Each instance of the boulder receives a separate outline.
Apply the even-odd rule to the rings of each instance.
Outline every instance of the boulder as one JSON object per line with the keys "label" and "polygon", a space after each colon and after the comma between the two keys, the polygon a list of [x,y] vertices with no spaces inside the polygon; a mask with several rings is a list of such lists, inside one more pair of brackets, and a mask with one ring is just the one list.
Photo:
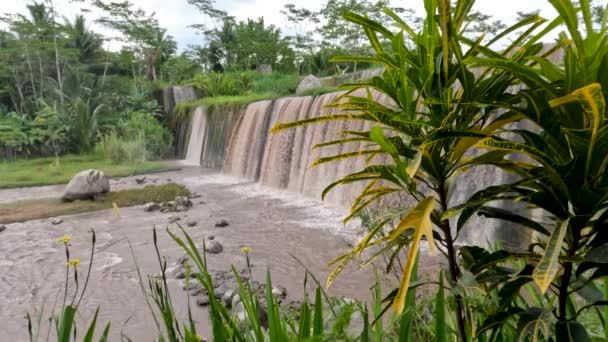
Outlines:
{"label": "boulder", "polygon": [[62,196],[62,200],[70,202],[76,200],[93,199],[98,195],[106,193],[110,191],[110,185],[109,180],[102,171],[91,169],[76,174],[67,185]]}
{"label": "boulder", "polygon": [[299,83],[296,89],[296,94],[300,95],[307,91],[311,89],[317,88],[322,86],[322,83],[320,79],[313,75],[308,75]]}

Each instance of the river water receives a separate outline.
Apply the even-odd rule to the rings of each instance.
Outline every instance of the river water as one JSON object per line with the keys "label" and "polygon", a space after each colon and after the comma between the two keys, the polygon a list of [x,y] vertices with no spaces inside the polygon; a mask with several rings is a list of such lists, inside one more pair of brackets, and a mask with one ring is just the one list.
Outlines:
{"label": "river water", "polygon": [[[183,253],[165,232],[166,227],[177,233],[177,225],[168,223],[168,217],[176,213],[146,212],[140,206],[121,209],[120,219],[107,210],[63,217],[64,223],[53,226],[48,219],[11,224],[0,235],[0,341],[28,341],[25,315],[43,311],[43,320],[40,340],[46,340],[47,326],[44,322],[53,306],[62,301],[65,278],[65,255],[62,244],[54,241],[65,234],[71,236],[70,257],[81,259],[81,286],[87,266],[90,249],[90,228],[95,229],[97,236],[92,276],[78,315],[80,337],[85,330],[84,322],[91,320],[96,308],[100,307],[99,322],[112,322],[111,341],[120,340],[121,331],[135,341],[149,341],[158,336],[138,280],[136,262],[145,275],[158,273],[159,267],[153,247],[152,228],[157,226],[160,251],[171,266]],[[198,244],[211,234],[225,247],[223,253],[207,256],[211,270],[226,270],[233,264],[243,268],[245,261],[240,249],[245,246],[250,247],[255,279],[262,281],[267,267],[272,272],[273,283],[285,286],[291,299],[298,299],[302,294],[303,269],[290,254],[297,256],[321,279],[325,279],[331,269],[325,265],[346,249],[361,234],[356,225],[346,227],[340,222],[345,212],[339,208],[332,208],[298,194],[270,189],[253,182],[231,177],[198,167],[186,167],[179,171],[148,175],[146,184],[160,184],[171,180],[185,185],[201,197],[193,199],[194,207],[185,213],[178,213],[185,228]],[[367,300],[369,286],[375,281],[372,269],[359,270],[352,266],[347,268],[331,289],[331,294]],[[33,197],[58,195],[61,186],[0,191],[0,198],[24,199]],[[185,319],[187,295],[173,279],[170,284],[178,314]],[[194,305],[194,298],[190,296],[194,315],[204,335],[209,336],[206,311]],[[133,177],[111,182],[114,188],[136,187]],[[231,224],[224,228],[215,228],[215,221],[226,219]],[[186,227],[185,222],[192,220],[199,222],[196,227]],[[133,247],[134,259],[129,248],[129,240]]]}

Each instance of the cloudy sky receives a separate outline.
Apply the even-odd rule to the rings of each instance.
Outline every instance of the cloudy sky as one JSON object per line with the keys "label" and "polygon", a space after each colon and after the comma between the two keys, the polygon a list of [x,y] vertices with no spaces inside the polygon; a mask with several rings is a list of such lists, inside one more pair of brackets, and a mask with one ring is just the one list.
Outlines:
{"label": "cloudy sky", "polygon": [[[134,4],[149,13],[154,12],[161,26],[167,29],[169,34],[176,38],[181,49],[191,44],[201,44],[203,39],[187,26],[194,24],[209,24],[201,14],[185,0],[131,0]],[[218,9],[222,9],[239,19],[263,17],[267,22],[289,30],[289,24],[283,17],[280,11],[286,3],[293,3],[300,7],[305,7],[312,10],[318,10],[326,0],[216,0],[215,4]],[[505,1],[493,0],[477,0],[475,7],[482,12],[491,14],[507,23],[512,23],[518,10],[524,12],[539,9],[545,18],[554,18],[556,14],[546,0],[509,0]],[[73,3],[68,0],[54,0],[57,12],[68,17],[72,17],[80,12],[82,5]],[[29,0],[2,0],[1,13],[24,13]],[[414,8],[420,15],[423,11],[422,0],[391,0],[394,6]],[[95,12],[85,14],[91,18],[95,17]]]}

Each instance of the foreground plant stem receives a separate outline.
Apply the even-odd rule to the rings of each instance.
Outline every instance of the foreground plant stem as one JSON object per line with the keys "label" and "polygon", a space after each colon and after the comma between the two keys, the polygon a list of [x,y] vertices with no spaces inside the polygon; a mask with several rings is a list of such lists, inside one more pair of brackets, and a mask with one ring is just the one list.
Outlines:
{"label": "foreground plant stem", "polygon": [[[558,312],[558,319],[563,322],[567,322],[567,312],[566,307],[569,294],[568,291],[571,277],[572,277],[573,266],[573,262],[566,262],[563,264],[564,272],[561,278],[559,290],[558,305],[559,305]],[[575,255],[578,248],[578,242],[580,238],[580,230],[573,226],[572,241],[572,245],[568,252],[568,257],[572,257]]]}
{"label": "foreground plant stem", "polygon": [[[448,219],[441,221],[441,229],[444,233],[444,237],[448,254],[448,261],[450,274],[452,282],[456,283],[459,277],[459,268],[457,264],[456,253],[455,251],[453,238],[451,232],[451,227]],[[462,304],[462,297],[459,295],[456,296],[456,311],[459,341],[467,341],[466,336],[464,312]],[[445,190],[445,182],[442,182],[438,188],[438,193],[441,206],[444,213],[448,208],[447,198],[447,194]]]}

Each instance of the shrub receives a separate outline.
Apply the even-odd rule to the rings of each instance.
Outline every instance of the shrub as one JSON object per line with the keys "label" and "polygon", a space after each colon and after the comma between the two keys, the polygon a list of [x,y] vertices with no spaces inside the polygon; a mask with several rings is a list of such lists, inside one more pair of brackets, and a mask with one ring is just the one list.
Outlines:
{"label": "shrub", "polygon": [[128,120],[124,121],[122,125],[123,129],[123,136],[127,138],[130,142],[141,140],[145,147],[146,152],[146,159],[156,159],[164,157],[168,155],[172,149],[173,138],[172,133],[157,120],[152,114],[140,112],[137,112],[132,114]]}
{"label": "shrub", "polygon": [[146,161],[148,153],[145,142],[141,137],[137,137],[134,139],[128,139],[120,137],[116,132],[112,132],[102,138],[101,144],[97,145],[98,153],[100,153],[107,159],[117,163],[126,162],[137,162]]}

